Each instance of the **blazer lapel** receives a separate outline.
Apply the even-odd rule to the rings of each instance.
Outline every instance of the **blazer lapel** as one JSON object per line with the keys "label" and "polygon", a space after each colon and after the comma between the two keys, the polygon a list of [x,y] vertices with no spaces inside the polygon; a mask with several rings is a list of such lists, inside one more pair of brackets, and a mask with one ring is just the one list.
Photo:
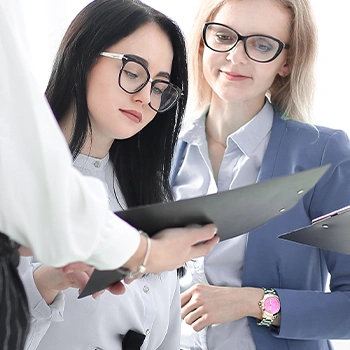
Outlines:
{"label": "blazer lapel", "polygon": [[260,182],[266,180],[271,179],[274,173],[276,166],[277,157],[284,134],[286,130],[286,121],[281,118],[281,114],[274,108],[274,118],[272,127],[271,132],[270,140],[266,150],[260,170],[258,175],[257,182]]}

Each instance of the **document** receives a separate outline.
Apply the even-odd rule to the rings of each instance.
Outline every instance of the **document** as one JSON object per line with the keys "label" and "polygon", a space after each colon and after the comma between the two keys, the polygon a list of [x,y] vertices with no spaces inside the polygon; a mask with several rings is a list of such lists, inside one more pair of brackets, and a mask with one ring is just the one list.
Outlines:
{"label": "document", "polygon": [[299,243],[313,246],[319,248],[333,251],[345,254],[350,254],[350,205],[313,220],[311,225],[291,232],[280,235],[279,238]]}
{"label": "document", "polygon": [[[218,229],[217,233],[221,241],[241,235],[250,231],[283,214],[295,206],[300,199],[312,188],[328,169],[329,165],[320,167],[290,175],[280,177],[239,188],[199,197],[171,202],[136,207],[127,210],[116,212],[116,214],[136,228],[145,232],[151,236],[165,228],[183,227],[193,225],[203,225],[214,222]],[[123,278],[122,270],[104,271],[95,270],[79,298],[89,295],[105,288]]]}

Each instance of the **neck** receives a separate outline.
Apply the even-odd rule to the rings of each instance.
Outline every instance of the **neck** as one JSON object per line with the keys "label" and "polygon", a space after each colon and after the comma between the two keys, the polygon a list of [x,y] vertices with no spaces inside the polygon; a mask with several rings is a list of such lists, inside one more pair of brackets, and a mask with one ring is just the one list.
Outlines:
{"label": "neck", "polygon": [[216,144],[224,148],[225,150],[227,146],[227,145],[220,142],[215,139],[210,133],[208,128],[206,128],[206,132],[207,136],[209,136],[210,139]]}
{"label": "neck", "polygon": [[91,139],[88,135],[88,138],[85,143],[80,152],[80,153],[96,158],[103,159],[108,153],[111,146],[111,144],[106,145],[102,145],[101,142],[98,146],[94,141],[92,136]]}
{"label": "neck", "polygon": [[218,143],[226,146],[226,141],[228,136],[240,128],[254,118],[263,107],[265,100],[259,103],[242,102],[236,103],[227,103],[221,100],[212,99],[212,101],[206,120],[206,131],[209,137]]}
{"label": "neck", "polygon": [[[86,140],[79,153],[93,157],[101,159],[105,157],[108,153],[111,146],[114,141],[109,139],[107,140],[101,137],[98,137],[92,129],[92,134],[88,132]],[[71,142],[73,136],[75,119],[74,118],[73,113],[68,113],[60,120],[59,125],[63,134],[65,137],[68,144]]]}

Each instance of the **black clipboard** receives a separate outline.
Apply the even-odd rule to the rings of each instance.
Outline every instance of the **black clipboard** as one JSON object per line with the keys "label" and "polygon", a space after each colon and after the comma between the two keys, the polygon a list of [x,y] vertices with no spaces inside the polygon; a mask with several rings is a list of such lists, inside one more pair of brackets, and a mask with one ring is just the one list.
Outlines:
{"label": "black clipboard", "polygon": [[328,250],[344,254],[350,254],[350,206],[347,206],[340,209],[320,217],[313,220],[311,225],[291,232],[280,235],[279,238]]}
{"label": "black clipboard", "polygon": [[[171,227],[182,227],[192,225],[203,225],[214,222],[218,229],[218,235],[221,241],[241,235],[260,226],[291,209],[317,182],[324,174],[330,165],[320,167],[290,175],[279,177],[247,186],[214,194],[178,201],[137,207],[114,213],[136,228],[145,231],[151,236],[163,229]],[[119,270],[103,271],[95,270],[84,289],[78,297],[81,298],[99,291],[123,279],[123,272]]]}

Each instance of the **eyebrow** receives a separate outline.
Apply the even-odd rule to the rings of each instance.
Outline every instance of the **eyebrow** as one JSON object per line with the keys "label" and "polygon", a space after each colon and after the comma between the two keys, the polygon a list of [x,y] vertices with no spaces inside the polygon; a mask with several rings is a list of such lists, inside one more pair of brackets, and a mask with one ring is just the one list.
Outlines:
{"label": "eyebrow", "polygon": [[[127,56],[128,56],[135,59],[140,62],[146,67],[148,68],[149,66],[149,64],[147,60],[137,55],[131,54],[127,54]],[[164,71],[161,71],[156,74],[156,77],[162,77],[168,79],[170,82],[170,75],[169,73]]]}

